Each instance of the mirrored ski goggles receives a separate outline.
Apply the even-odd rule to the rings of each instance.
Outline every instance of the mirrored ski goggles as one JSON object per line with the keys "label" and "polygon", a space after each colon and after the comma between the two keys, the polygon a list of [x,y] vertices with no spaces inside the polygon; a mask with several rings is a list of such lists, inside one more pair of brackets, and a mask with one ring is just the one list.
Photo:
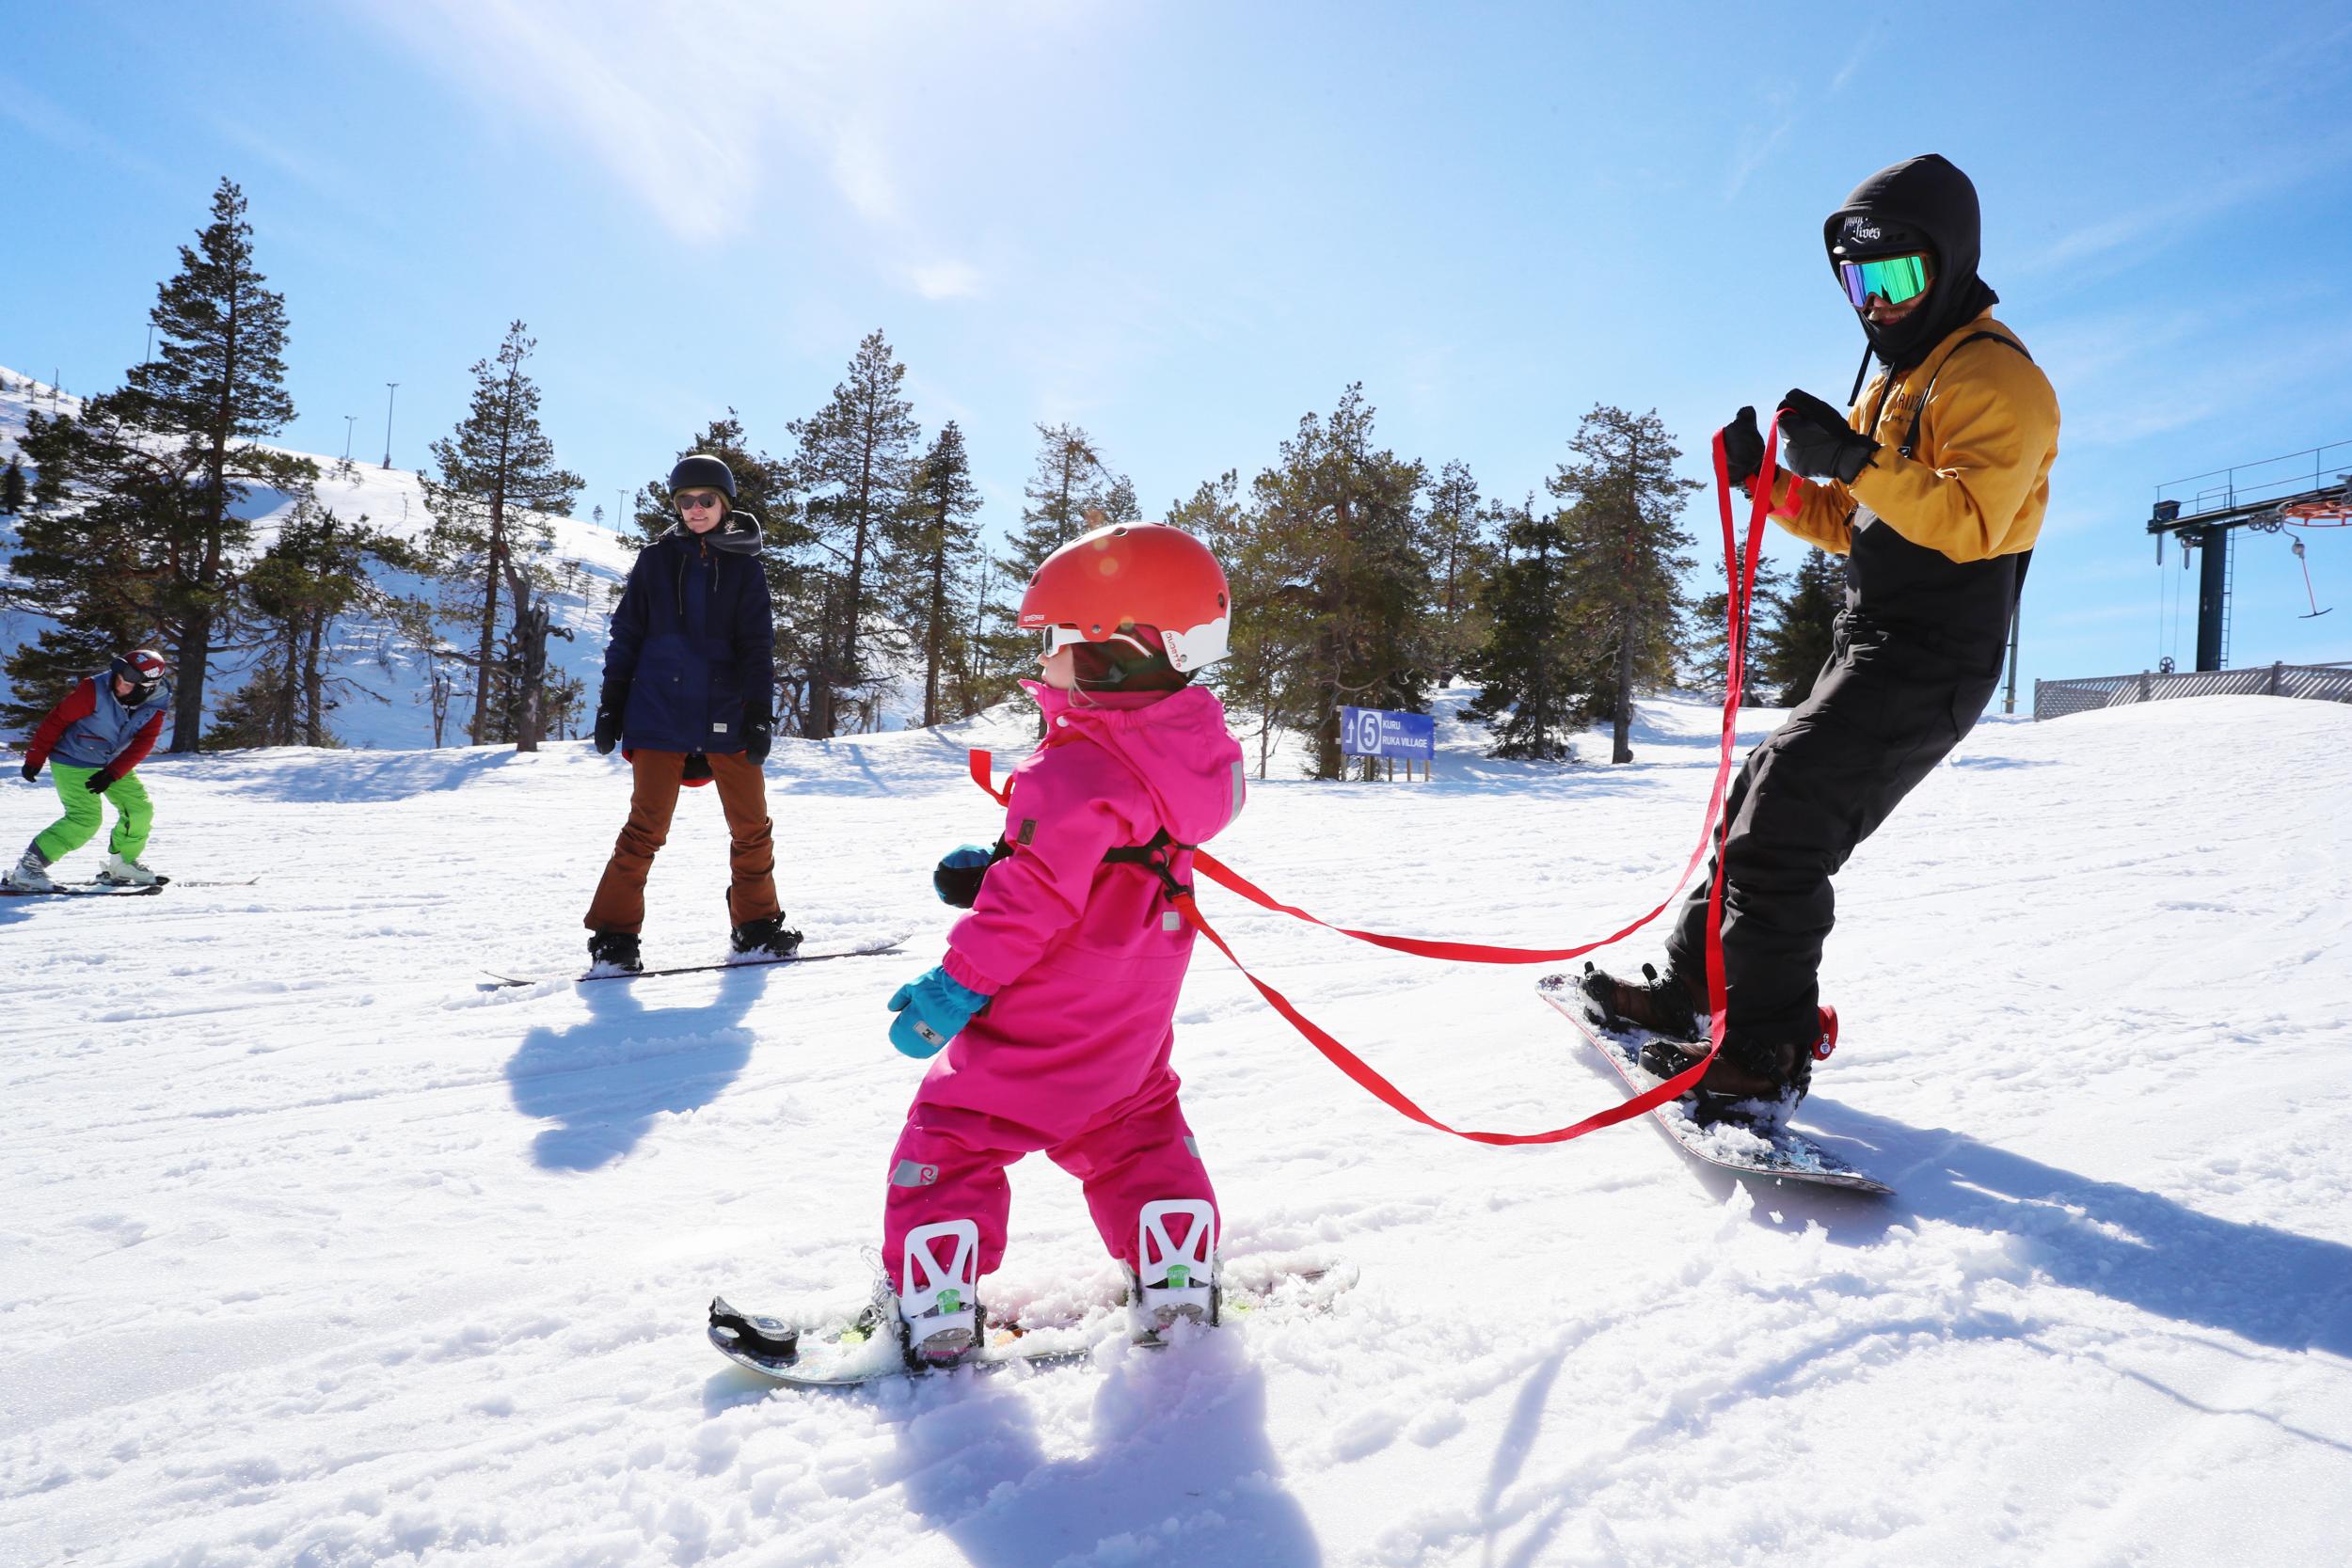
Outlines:
{"label": "mirrored ski goggles", "polygon": [[1923,254],[1915,254],[1838,263],[1839,274],[1851,305],[1858,309],[1864,309],[1873,295],[1894,306],[1913,299],[1925,291],[1930,281],[1928,257]]}

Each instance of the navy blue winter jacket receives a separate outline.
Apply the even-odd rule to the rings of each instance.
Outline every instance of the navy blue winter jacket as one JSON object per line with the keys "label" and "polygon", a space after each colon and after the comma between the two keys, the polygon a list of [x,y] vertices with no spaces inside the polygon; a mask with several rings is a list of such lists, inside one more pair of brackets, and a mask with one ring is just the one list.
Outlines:
{"label": "navy blue winter jacket", "polygon": [[640,552],[612,619],[604,673],[604,703],[624,699],[622,744],[628,749],[687,752],[743,752],[746,713],[764,719],[771,713],[773,673],[771,615],[767,582],[758,553],[762,535],[755,517],[738,512],[709,534],[698,537],[677,523]]}

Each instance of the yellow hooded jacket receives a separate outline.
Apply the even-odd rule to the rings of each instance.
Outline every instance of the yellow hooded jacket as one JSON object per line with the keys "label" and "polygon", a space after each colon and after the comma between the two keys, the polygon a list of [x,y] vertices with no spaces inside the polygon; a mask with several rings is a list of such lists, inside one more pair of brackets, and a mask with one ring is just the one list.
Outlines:
{"label": "yellow hooded jacket", "polygon": [[[1858,506],[1911,542],[1963,564],[2023,552],[2033,547],[2046,508],[2050,472],[2057,454],[2059,416],[2054,389],[2027,355],[1997,341],[1963,341],[1975,333],[1992,332],[2024,345],[1987,310],[1952,331],[1917,364],[1899,373],[1880,371],[1850,413],[1851,427],[1881,442],[1880,451],[1850,485],[1788,478],[1771,514],[1795,535],[1836,554],[1850,553]],[[1927,399],[1916,445],[1908,456],[1900,451],[1923,393]]]}

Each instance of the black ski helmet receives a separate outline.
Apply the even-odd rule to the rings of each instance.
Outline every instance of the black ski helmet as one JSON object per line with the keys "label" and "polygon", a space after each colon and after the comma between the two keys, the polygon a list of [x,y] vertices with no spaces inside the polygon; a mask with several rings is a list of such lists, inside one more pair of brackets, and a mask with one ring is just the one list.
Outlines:
{"label": "black ski helmet", "polygon": [[115,657],[110,666],[110,674],[132,685],[134,704],[142,704],[151,698],[167,673],[167,666],[162,656],[154,650],[143,648]]}
{"label": "black ski helmet", "polygon": [[681,458],[674,467],[669,477],[668,487],[672,493],[688,488],[715,488],[722,492],[731,504],[737,498],[737,482],[729,466],[720,458],[703,453],[693,453]]}

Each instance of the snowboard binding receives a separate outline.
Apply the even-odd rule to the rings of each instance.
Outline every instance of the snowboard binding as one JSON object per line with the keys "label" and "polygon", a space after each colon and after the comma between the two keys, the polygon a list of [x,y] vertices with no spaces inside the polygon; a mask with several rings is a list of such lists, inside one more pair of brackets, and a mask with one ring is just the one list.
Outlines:
{"label": "snowboard binding", "polygon": [[[1144,1204],[1138,1220],[1137,1269],[1129,1272],[1130,1307],[1138,1339],[1155,1343],[1181,1321],[1213,1328],[1220,1321],[1221,1292],[1216,1278],[1216,1215],[1207,1199],[1165,1199]],[[1189,1222],[1181,1243],[1171,1237],[1168,1221],[1182,1217]]]}
{"label": "snowboard binding", "polygon": [[723,1349],[771,1369],[790,1366],[799,1356],[799,1331],[771,1317],[739,1313],[721,1297],[714,1296],[708,1310],[709,1337]]}
{"label": "snowboard binding", "polygon": [[[970,1357],[981,1345],[986,1317],[977,1296],[978,1230],[976,1221],[964,1219],[917,1227],[906,1234],[899,1288],[892,1301],[901,1353],[910,1370],[921,1371],[952,1367]],[[932,1244],[944,1242],[949,1245],[944,1265]]]}

